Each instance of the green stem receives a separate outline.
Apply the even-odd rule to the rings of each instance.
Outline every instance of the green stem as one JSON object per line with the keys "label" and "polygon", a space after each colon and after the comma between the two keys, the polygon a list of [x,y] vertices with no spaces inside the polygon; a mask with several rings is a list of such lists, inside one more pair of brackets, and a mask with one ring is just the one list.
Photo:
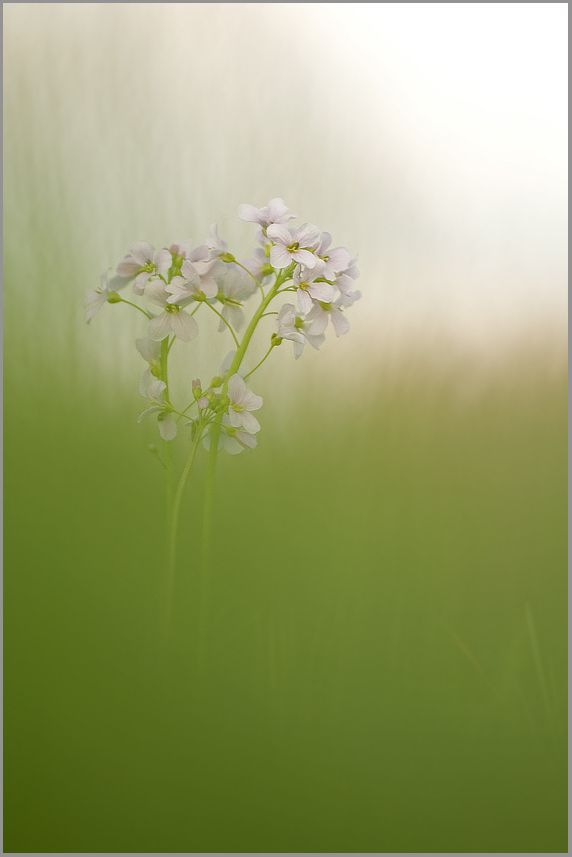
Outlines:
{"label": "green stem", "polygon": [[262,365],[269,355],[272,350],[275,346],[275,343],[273,342],[265,355],[262,359],[248,374],[244,376],[244,380],[245,380],[251,375]]}
{"label": "green stem", "polygon": [[135,308],[145,315],[150,321],[152,317],[152,316],[140,307],[137,305],[133,303],[122,298],[120,298],[120,302],[122,302]]}
{"label": "green stem", "polygon": [[165,599],[165,630],[169,628],[172,606],[176,560],[176,549],[178,525],[181,502],[186,482],[192,467],[196,452],[202,436],[202,425],[198,425],[196,435],[190,452],[185,467],[181,476],[170,512],[169,522],[168,563]]}

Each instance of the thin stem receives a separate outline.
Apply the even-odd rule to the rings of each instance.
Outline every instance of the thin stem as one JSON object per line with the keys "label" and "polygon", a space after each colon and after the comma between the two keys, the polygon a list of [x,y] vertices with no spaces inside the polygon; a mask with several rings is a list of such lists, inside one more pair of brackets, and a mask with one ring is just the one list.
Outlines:
{"label": "thin stem", "polygon": [[202,553],[202,584],[200,602],[199,627],[199,646],[198,655],[200,669],[204,667],[206,650],[209,619],[211,556],[214,504],[215,480],[218,446],[218,439],[222,422],[222,413],[214,424],[211,434],[206,483],[204,507]]}
{"label": "thin stem", "polygon": [[237,338],[229,323],[227,321],[211,304],[205,302],[208,307],[214,312],[218,315],[228,328],[238,348],[239,347],[239,343]]}
{"label": "thin stem", "polygon": [[150,321],[152,317],[152,316],[143,309],[137,305],[133,303],[122,298],[120,298],[120,302],[122,302],[135,308],[145,315]]}
{"label": "thin stem", "polygon": [[170,513],[170,523],[168,549],[168,563],[165,600],[165,629],[168,630],[171,615],[175,573],[177,536],[180,507],[185,485],[191,469],[199,443],[202,437],[202,425],[197,426],[197,432],[184,469],[179,482]]}
{"label": "thin stem", "polygon": [[275,343],[273,342],[265,355],[259,363],[248,373],[244,376],[243,380],[245,380],[257,370],[267,358],[272,350],[275,346]]}

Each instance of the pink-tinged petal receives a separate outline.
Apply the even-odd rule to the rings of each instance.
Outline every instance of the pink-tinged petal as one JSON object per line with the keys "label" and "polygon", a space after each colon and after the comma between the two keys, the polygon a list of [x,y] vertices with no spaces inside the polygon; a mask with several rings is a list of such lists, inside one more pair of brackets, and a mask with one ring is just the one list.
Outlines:
{"label": "pink-tinged petal", "polygon": [[195,319],[187,313],[183,312],[179,312],[179,313],[171,315],[171,328],[176,336],[183,341],[188,342],[194,339],[198,333],[198,325]]}
{"label": "pink-tinged petal", "polygon": [[278,224],[273,224],[268,227],[267,232],[268,237],[277,242],[286,246],[290,245],[293,241],[292,234],[284,225]]}
{"label": "pink-tinged petal", "polygon": [[241,414],[242,421],[242,425],[246,431],[252,434],[257,433],[260,429],[260,425],[257,419],[249,412],[246,411]]}
{"label": "pink-tinged petal", "polygon": [[332,238],[331,234],[327,232],[323,232],[320,237],[319,241],[316,247],[314,248],[314,252],[320,255],[325,255],[325,252],[330,245]]}
{"label": "pink-tinged petal", "polygon": [[160,436],[166,441],[170,441],[174,440],[177,434],[177,426],[175,422],[167,415],[163,420],[158,421]]}
{"label": "pink-tinged petal", "polygon": [[326,303],[328,303],[334,299],[335,295],[335,289],[330,283],[318,282],[316,283],[312,283],[308,288],[308,293],[316,300]]}
{"label": "pink-tinged petal", "polygon": [[154,258],[154,263],[156,266],[158,274],[164,274],[168,271],[172,264],[172,256],[170,252],[166,249],[162,249],[157,251]]}
{"label": "pink-tinged petal", "polygon": [[319,229],[315,225],[309,224],[304,224],[295,231],[294,240],[298,242],[301,247],[309,247],[318,240],[320,233]]}
{"label": "pink-tinged petal", "polygon": [[311,324],[308,331],[311,335],[316,336],[323,334],[327,327],[328,321],[328,313],[322,312]]}
{"label": "pink-tinged petal", "polygon": [[242,415],[234,410],[231,405],[229,409],[228,419],[229,417],[229,424],[234,427],[240,427],[242,424]]}
{"label": "pink-tinged petal", "polygon": [[270,253],[270,262],[273,267],[277,269],[288,267],[291,263],[292,259],[291,255],[282,244],[277,244],[272,247]]}
{"label": "pink-tinged petal", "polygon": [[303,265],[309,268],[313,268],[319,264],[320,260],[316,257],[309,251],[305,249],[300,249],[292,253],[292,258]]}
{"label": "pink-tinged petal", "polygon": [[309,312],[312,308],[313,304],[310,296],[307,291],[303,289],[299,289],[297,293],[299,307],[301,312],[305,313]]}
{"label": "pink-tinged petal", "polygon": [[[281,198],[274,198],[269,203],[267,207],[269,222],[282,222],[284,216],[289,209]],[[290,220],[294,215],[289,215]]]}
{"label": "pink-tinged petal", "polygon": [[141,272],[135,279],[133,285],[133,292],[138,295],[143,295],[146,287],[150,278],[150,274],[146,272]]}
{"label": "pink-tinged petal", "polygon": [[336,272],[346,271],[350,262],[350,256],[348,251],[343,246],[332,250],[328,255],[328,268],[329,268]]}
{"label": "pink-tinged petal", "polygon": [[117,267],[117,271],[120,277],[125,278],[129,278],[135,276],[139,272],[141,265],[130,257],[127,257],[119,263]]}
{"label": "pink-tinged petal", "polygon": [[242,404],[242,400],[246,397],[246,386],[244,381],[238,374],[234,374],[229,380],[228,389],[229,396],[232,402],[236,404]]}
{"label": "pink-tinged petal", "polygon": [[95,302],[99,302],[102,298],[102,294],[100,290],[94,289],[90,289],[86,292],[84,304],[86,307]]}
{"label": "pink-tinged petal", "polygon": [[151,320],[148,329],[148,335],[152,340],[160,341],[169,335],[171,328],[171,321],[172,315],[169,313],[165,312]]}
{"label": "pink-tinged petal", "polygon": [[209,262],[209,250],[206,244],[202,244],[194,250],[193,250],[189,257],[190,262],[194,265],[197,262]]}
{"label": "pink-tinged petal", "polygon": [[239,218],[244,221],[251,222],[259,222],[259,218],[258,214],[259,210],[252,205],[248,204],[240,204],[238,211]]}
{"label": "pink-tinged petal", "polygon": [[200,278],[200,284],[198,288],[203,292],[206,297],[210,299],[216,297],[218,293],[218,285],[213,277],[205,276]]}
{"label": "pink-tinged petal", "polygon": [[336,283],[340,291],[344,294],[350,294],[353,288],[354,283],[353,279],[344,273],[339,275],[336,280]]}
{"label": "pink-tinged petal", "polygon": [[146,242],[135,242],[130,247],[130,253],[134,260],[139,263],[140,266],[145,266],[148,261],[152,261],[155,252],[153,246]]}
{"label": "pink-tinged petal", "polygon": [[163,410],[163,408],[158,406],[154,406],[144,411],[138,418],[138,423],[141,423],[143,419],[152,414],[159,412]]}
{"label": "pink-tinged petal", "polygon": [[181,272],[183,278],[188,281],[192,280],[196,273],[196,272],[192,264],[189,260],[185,260],[182,265]]}
{"label": "pink-tinged petal", "polygon": [[146,294],[147,299],[154,304],[161,307],[164,307],[168,301],[169,296],[163,283],[159,282],[154,282],[149,285]]}
{"label": "pink-tinged petal", "polygon": [[338,337],[348,332],[350,327],[349,321],[345,315],[339,310],[334,310],[331,314],[331,319],[335,332]]}

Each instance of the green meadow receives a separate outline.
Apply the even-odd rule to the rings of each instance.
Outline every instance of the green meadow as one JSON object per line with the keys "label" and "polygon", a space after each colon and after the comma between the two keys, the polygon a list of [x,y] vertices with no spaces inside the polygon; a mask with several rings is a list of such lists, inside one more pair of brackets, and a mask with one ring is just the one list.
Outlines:
{"label": "green meadow", "polygon": [[[160,623],[164,584],[164,471],[146,449],[153,427],[136,425],[138,371],[133,371],[133,397],[111,402],[74,372],[37,360],[31,373],[19,371],[15,317],[7,336],[5,463],[5,732],[5,851],[14,852],[560,852],[566,851],[566,453],[565,376],[530,354],[509,361],[468,399],[454,374],[430,378],[420,365],[371,371],[367,383],[348,390],[318,383],[311,371],[291,393],[286,414],[269,408],[255,452],[220,457],[205,637],[201,652],[198,630],[205,601],[200,549],[206,453],[198,463],[184,499],[173,613],[167,641]],[[263,368],[258,388],[272,399],[272,369]]]}

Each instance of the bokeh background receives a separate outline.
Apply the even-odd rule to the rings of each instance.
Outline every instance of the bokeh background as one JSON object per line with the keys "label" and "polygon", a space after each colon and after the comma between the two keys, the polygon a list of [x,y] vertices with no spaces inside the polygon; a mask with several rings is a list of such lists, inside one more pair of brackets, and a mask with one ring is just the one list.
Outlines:
{"label": "bokeh background", "polygon": [[[566,4],[25,4],[4,3],[5,311],[5,851],[17,852],[566,852]],[[265,398],[257,451],[219,461],[207,649],[197,658],[201,571],[198,563],[205,467],[201,458],[184,502],[175,609],[167,645],[162,634],[159,606],[164,585],[164,474],[146,445],[156,440],[153,425],[138,425],[141,361],[133,343],[145,330],[126,306],[106,306],[88,327],[83,322],[83,296],[137,239],[159,247],[191,237],[199,244],[214,221],[238,257],[251,251],[253,228],[236,217],[240,202],[263,206],[275,195],[360,257],[362,300],[350,310],[351,332],[294,362],[289,343],[274,351],[251,385]],[[207,377],[231,345],[209,325],[179,356],[180,370]]]}

